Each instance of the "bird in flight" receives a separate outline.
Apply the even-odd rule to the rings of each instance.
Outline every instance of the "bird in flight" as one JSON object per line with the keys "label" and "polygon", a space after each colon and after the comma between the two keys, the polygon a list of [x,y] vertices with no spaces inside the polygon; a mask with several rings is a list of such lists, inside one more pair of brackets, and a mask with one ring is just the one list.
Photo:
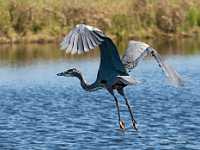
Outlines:
{"label": "bird in flight", "polygon": [[112,40],[105,34],[99,29],[92,26],[87,25],[83,24],[78,24],[75,28],[70,31],[68,35],[66,35],[61,43],[61,49],[66,50],[66,53],[79,54],[87,52],[98,47],[100,48],[100,64],[96,80],[90,85],[84,78],[82,74],[79,70],[75,68],[69,69],[56,75],[60,76],[71,77],[77,77],[80,81],[81,87],[85,90],[90,92],[98,90],[103,88],[107,90],[114,98],[117,110],[118,120],[119,126],[121,129],[125,129],[125,122],[121,119],[119,105],[117,97],[115,95],[114,91],[117,91],[124,99],[126,103],[132,122],[132,126],[136,131],[137,129],[136,121],[131,107],[128,100],[127,96],[125,95],[124,88],[129,85],[134,85],[138,83],[137,80],[130,76],[128,73],[131,69],[134,69],[143,58],[148,55],[153,56],[160,67],[166,76],[173,85],[178,86],[182,86],[183,82],[179,74],[170,66],[164,62],[156,50],[149,45],[143,42],[137,41],[132,41],[134,40],[129,41],[128,47],[125,52],[121,59],[119,55],[116,47]]}

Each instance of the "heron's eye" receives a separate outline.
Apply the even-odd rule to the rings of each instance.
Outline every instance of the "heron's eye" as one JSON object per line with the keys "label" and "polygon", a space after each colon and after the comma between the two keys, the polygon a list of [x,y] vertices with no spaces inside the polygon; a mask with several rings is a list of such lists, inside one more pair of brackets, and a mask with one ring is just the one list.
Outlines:
{"label": "heron's eye", "polygon": [[72,72],[77,72],[77,70],[78,69],[74,68],[73,67]]}

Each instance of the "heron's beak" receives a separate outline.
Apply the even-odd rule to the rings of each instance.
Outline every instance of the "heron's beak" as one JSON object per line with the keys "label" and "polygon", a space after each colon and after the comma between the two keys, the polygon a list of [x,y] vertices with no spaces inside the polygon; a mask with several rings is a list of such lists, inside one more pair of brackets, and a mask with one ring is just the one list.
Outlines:
{"label": "heron's beak", "polygon": [[58,76],[64,76],[64,73],[62,72],[60,73],[55,74]]}

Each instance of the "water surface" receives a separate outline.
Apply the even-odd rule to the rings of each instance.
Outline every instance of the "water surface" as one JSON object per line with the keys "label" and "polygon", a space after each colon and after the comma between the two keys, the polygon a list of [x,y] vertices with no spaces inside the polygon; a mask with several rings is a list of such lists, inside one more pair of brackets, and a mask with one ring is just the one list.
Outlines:
{"label": "water surface", "polygon": [[40,150],[51,149],[140,149],[178,149],[182,150],[186,149],[199,149],[200,143],[200,59],[199,51],[200,47],[198,42],[187,41],[176,43],[172,42],[162,43],[152,43],[163,55],[166,61],[174,67],[183,77],[185,81],[185,86],[181,88],[176,88],[169,85],[155,61],[149,58],[140,64],[130,75],[141,81],[140,85],[126,87],[126,93],[133,108],[138,125],[139,131],[135,132],[131,127],[130,117],[123,99],[118,95],[120,103],[121,115],[126,124],[126,128],[125,132],[118,129],[118,120],[114,101],[107,91],[103,90],[90,93],[86,92],[81,88],[78,80],[74,78],[67,78],[57,77],[55,73],[74,67],[76,67],[82,71],[86,79],[90,82],[95,80],[99,62],[99,53],[94,51],[83,56],[65,56],[64,52],[60,51],[56,45],[5,45],[0,47],[0,149],[4,150],[17,149],[21,150],[36,149]]}

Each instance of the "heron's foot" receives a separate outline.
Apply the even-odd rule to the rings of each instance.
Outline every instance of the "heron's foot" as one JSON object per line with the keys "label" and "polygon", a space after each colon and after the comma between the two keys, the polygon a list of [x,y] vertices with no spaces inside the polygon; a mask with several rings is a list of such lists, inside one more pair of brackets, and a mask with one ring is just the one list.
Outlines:
{"label": "heron's foot", "polygon": [[125,129],[125,124],[123,120],[122,119],[119,123],[120,127],[120,129]]}
{"label": "heron's foot", "polygon": [[137,131],[138,130],[137,125],[135,121],[132,121],[132,125],[135,130]]}

